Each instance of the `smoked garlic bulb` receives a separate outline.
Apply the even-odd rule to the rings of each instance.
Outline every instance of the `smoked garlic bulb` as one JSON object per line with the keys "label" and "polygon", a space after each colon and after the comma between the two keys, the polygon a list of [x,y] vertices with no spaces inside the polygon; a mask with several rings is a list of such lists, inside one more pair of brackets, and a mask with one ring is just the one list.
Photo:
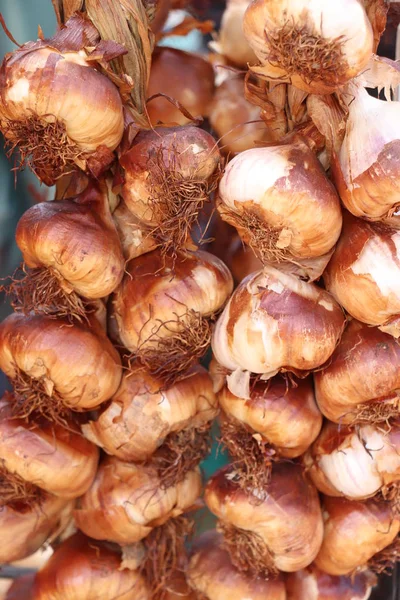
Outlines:
{"label": "smoked garlic bulb", "polygon": [[25,266],[29,268],[25,279],[14,284],[19,308],[27,313],[31,310],[48,313],[53,312],[60,315],[74,313],[82,317],[82,307],[79,297],[90,300],[106,297],[119,285],[123,276],[125,263],[120,240],[109,210],[106,183],[100,185],[90,184],[84,193],[74,199],[40,203],[33,206],[24,213],[18,223],[16,231],[16,241],[21,252]]}
{"label": "smoked garlic bulb", "polygon": [[[378,554],[392,544],[399,532],[400,524],[399,518],[393,514],[390,503],[372,499],[362,502],[349,500],[341,498],[325,497],[323,501],[324,535],[322,546],[315,560],[316,566],[329,575],[352,575],[355,569],[376,563]],[[393,560],[398,559],[394,553]]]}
{"label": "smoked garlic bulb", "polygon": [[371,572],[366,571],[348,576],[334,576],[324,573],[313,564],[303,570],[288,575],[286,579],[287,600],[367,600],[370,596],[372,589],[376,583],[376,578]]}
{"label": "smoked garlic bulb", "polygon": [[339,424],[349,424],[359,422],[377,422],[384,421],[399,414],[400,362],[400,347],[397,340],[388,334],[355,320],[351,320],[344,332],[340,342],[332,356],[328,366],[314,374],[315,390],[318,406],[326,418]]}
{"label": "smoked garlic bulb", "polygon": [[7,488],[11,485],[15,476],[21,480],[20,485],[24,482],[33,484],[50,493],[65,498],[75,498],[86,492],[93,482],[97,468],[99,456],[99,449],[84,438],[77,427],[70,423],[67,428],[38,419],[19,419],[13,418],[12,411],[13,397],[9,395],[7,399],[0,400],[0,498],[7,492]]}
{"label": "smoked garlic bulb", "polygon": [[[181,443],[185,443],[185,433],[189,434],[206,425],[216,417],[218,410],[217,400],[213,390],[212,381],[207,371],[199,366],[194,367],[185,378],[166,388],[160,380],[150,375],[139,365],[124,374],[120,387],[106,407],[102,409],[97,419],[82,426],[83,431],[87,438],[101,447],[108,453],[126,461],[136,462],[148,459],[170,437],[174,436],[175,440],[179,445],[179,434],[183,435]],[[187,451],[196,441],[196,437],[191,441],[186,438]],[[182,447],[183,453],[186,447]]]}
{"label": "smoked garlic bulb", "polygon": [[157,250],[130,261],[126,268],[126,274],[121,284],[112,297],[110,315],[110,328],[112,336],[141,360],[151,373],[163,376],[184,371],[197,361],[207,350],[210,339],[210,325],[208,319],[222,308],[233,289],[232,276],[223,262],[207,252],[179,253],[176,258],[164,256]]}
{"label": "smoked garlic bulb", "polygon": [[122,372],[119,355],[99,325],[94,320],[91,327],[78,323],[70,324],[67,320],[38,315],[29,317],[15,312],[6,318],[0,325],[0,367],[12,382],[17,401],[24,416],[36,409],[44,415],[51,416],[67,409],[82,411],[93,409],[112,396],[116,391],[120,383]]}
{"label": "smoked garlic bulb", "polygon": [[257,575],[270,575],[278,571],[293,572],[308,566],[315,558],[321,545],[323,533],[323,522],[317,490],[307,479],[300,465],[287,462],[273,464],[270,482],[264,489],[254,488],[242,488],[236,478],[234,467],[229,466],[220,470],[208,481],[205,491],[205,500],[208,507],[220,521],[219,526],[225,536],[225,545],[229,551],[233,564],[241,570]]}
{"label": "smoked garlic bulb", "polygon": [[55,549],[54,553],[36,575],[34,583],[34,600],[151,600],[151,596],[144,578],[139,572],[121,567],[121,556],[119,552],[109,545],[101,544],[78,533],[64,541]]}
{"label": "smoked garlic bulb", "polygon": [[347,214],[344,221],[343,231],[332,258],[324,274],[324,280],[327,288],[351,316],[369,325],[374,325],[396,337],[400,335],[399,315],[400,311],[400,263],[399,259],[400,233],[397,229],[378,223],[372,224]]}
{"label": "smoked garlic bulb", "polygon": [[253,0],[246,11],[244,19],[244,32],[248,42],[261,63],[260,67],[253,67],[253,71],[260,76],[272,80],[288,81],[300,89],[310,93],[323,94],[332,93],[361,72],[367,64],[373,52],[374,37],[372,27],[368,19],[362,0],[339,0],[334,3],[330,0],[299,0],[295,2],[291,0]]}
{"label": "smoked garlic bulb", "polygon": [[217,42],[210,42],[211,48],[228,59],[231,62],[238,66],[247,68],[247,63],[255,64],[258,60],[246,39],[243,30],[243,21],[245,12],[251,0],[227,0],[226,7],[223,13]]}
{"label": "smoked garlic bulb", "polygon": [[305,142],[300,138],[284,144],[251,149],[241,153],[228,163],[219,186],[219,201],[218,209],[223,219],[236,227],[243,241],[249,245],[262,261],[286,260],[301,263],[302,260],[320,257],[330,252],[339,237],[342,225],[342,218],[339,198],[332,184],[328,179],[316,156]]}
{"label": "smoked garlic bulb", "polygon": [[340,307],[328,293],[313,284],[303,282],[293,276],[283,273],[272,267],[267,266],[262,270],[249,276],[238,286],[218,320],[213,333],[212,346],[216,360],[232,373],[228,378],[228,387],[232,393],[242,398],[249,398],[249,373],[263,374],[263,379],[269,378],[281,371],[310,371],[323,365],[332,354],[340,338],[344,325],[344,316]]}
{"label": "smoked garlic bulb", "polygon": [[305,456],[304,460],[310,476],[318,490],[329,496],[343,496],[349,499],[359,500],[371,497],[381,490],[385,492],[390,490],[390,485],[400,481],[400,423],[393,423],[387,432],[379,426],[367,425],[354,430],[344,426],[326,422],[320,435]]}
{"label": "smoked garlic bulb", "polygon": [[189,583],[194,590],[199,592],[207,600],[240,600],[247,598],[254,600],[286,600],[285,585],[281,577],[269,580],[261,578],[254,578],[238,571],[233,565],[227,552],[224,547],[222,536],[214,531],[209,531],[196,539],[187,572],[187,576]]}
{"label": "smoked garlic bulb", "polygon": [[[86,18],[76,13],[52,39],[28,43],[5,57],[1,67],[0,120],[0,129],[11,147],[18,146],[23,160],[26,160],[38,177],[47,185],[52,185],[57,179],[77,166],[96,175],[113,161],[112,151],[120,144],[124,127],[123,106],[118,88],[96,68],[96,62],[90,57],[91,51],[101,62],[107,55],[108,42],[102,41],[102,46],[97,50],[100,40],[98,32]],[[125,52],[122,47],[112,42],[112,57]]]}
{"label": "smoked garlic bulb", "polygon": [[112,541],[124,545],[132,544],[146,537],[156,527],[162,525],[169,519],[179,516],[193,505],[201,493],[201,475],[198,468],[188,472],[182,481],[167,488],[163,486],[162,474],[159,474],[157,468],[151,464],[145,465],[123,462],[113,457],[107,457],[100,466],[95,480],[92,486],[80,500],[79,505],[73,513],[77,527],[87,535],[95,539]]}

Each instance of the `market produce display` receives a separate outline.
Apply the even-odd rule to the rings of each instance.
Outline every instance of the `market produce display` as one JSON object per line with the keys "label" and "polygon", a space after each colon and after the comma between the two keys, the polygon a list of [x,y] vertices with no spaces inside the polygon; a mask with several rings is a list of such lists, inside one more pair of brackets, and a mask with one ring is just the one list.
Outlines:
{"label": "market produce display", "polygon": [[[36,573],[15,579],[4,600],[368,600],[381,574],[391,571],[400,554],[400,150],[399,65],[376,54],[389,8],[384,0],[227,0],[219,31],[214,31],[200,2],[178,0],[51,0],[59,24],[53,37],[26,43],[4,57],[0,70],[0,128],[14,173],[29,167],[44,186],[54,186],[54,200],[34,203],[20,218],[15,235],[22,264],[2,287],[14,311],[0,323],[0,366],[12,387],[0,400],[0,565],[10,565],[50,545],[52,554]],[[195,31],[213,35],[202,55],[167,46],[169,40]],[[224,450],[230,462],[205,481],[200,467],[213,445]],[[184,8],[183,22],[170,27],[169,15]]]}

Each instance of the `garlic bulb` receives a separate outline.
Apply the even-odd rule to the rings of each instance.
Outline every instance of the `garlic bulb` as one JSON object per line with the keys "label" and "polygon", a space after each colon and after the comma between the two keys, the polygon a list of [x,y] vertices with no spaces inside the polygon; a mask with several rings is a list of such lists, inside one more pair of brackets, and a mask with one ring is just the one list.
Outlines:
{"label": "garlic bulb", "polygon": [[[318,409],[315,401],[311,377],[290,383],[279,376],[267,382],[259,381],[251,386],[250,398],[246,400],[236,397],[226,386],[218,393],[218,401],[225,414],[229,417],[239,430],[239,436],[250,435],[260,443],[271,444],[279,455],[286,458],[294,458],[302,455],[317,437],[320,431],[322,423],[322,416]],[[240,437],[233,436],[233,441],[237,447],[237,452],[241,451]]]}
{"label": "garlic bulb", "polygon": [[339,0],[333,4],[330,0],[296,0],[252,0],[244,16],[244,32],[248,42],[262,65],[252,69],[256,74],[271,80],[288,81],[300,89],[310,93],[328,94],[333,92],[362,71],[372,55],[374,40],[372,27],[366,14],[362,0]]}
{"label": "garlic bulb", "polygon": [[355,430],[331,423],[326,422],[319,437],[305,456],[304,461],[313,482],[320,492],[332,496],[343,496],[349,499],[360,500],[373,496],[383,488],[384,492],[389,489],[390,484],[400,481],[400,424],[394,423],[387,432],[376,426],[369,425],[361,427]]}
{"label": "garlic bulb", "polygon": [[87,538],[79,533],[67,539],[58,546],[46,564],[39,571],[36,575],[34,585],[34,599],[39,600],[100,600],[152,600],[146,582],[138,571],[121,568],[121,556],[116,549]]}
{"label": "garlic bulb", "polygon": [[0,325],[0,367],[13,383],[16,398],[24,417],[35,409],[50,418],[68,408],[76,411],[89,410],[98,406],[114,394],[120,383],[122,372],[119,355],[99,325],[94,322],[91,328],[78,323],[71,325],[67,320],[50,318],[45,316],[27,316],[15,313],[6,318]]}
{"label": "garlic bulb", "polygon": [[353,215],[375,221],[391,215],[400,205],[400,102],[387,102],[371,97],[363,87],[352,86],[350,90],[349,113],[346,128],[346,134],[338,156],[332,163],[335,182],[341,198],[345,206]]}
{"label": "garlic bulb", "polygon": [[240,600],[247,598],[254,600],[286,600],[285,584],[280,576],[276,579],[267,580],[260,578],[254,578],[240,572],[233,566],[228,553],[224,548],[222,536],[214,531],[209,531],[195,540],[191,558],[187,571],[187,577],[190,585],[208,600]]}
{"label": "garlic bulb", "polygon": [[[95,67],[96,63],[90,55],[92,51],[100,63],[107,55],[107,42],[102,41],[102,47],[96,50],[100,40],[97,30],[82,15],[74,15],[63,29],[58,32],[54,38],[29,42],[11,54],[7,54],[1,66],[2,79],[0,105],[0,128],[11,148],[18,146],[22,156],[22,160],[26,160],[38,177],[47,185],[51,185],[65,173],[77,166],[96,175],[113,160],[112,152],[120,142],[124,129],[123,106],[118,88]],[[123,54],[123,49],[113,42],[113,59],[117,49]]]}
{"label": "garlic bulb", "polygon": [[288,462],[273,464],[270,482],[264,489],[242,489],[236,479],[234,468],[229,466],[219,471],[208,481],[205,491],[205,500],[208,507],[220,520],[220,526],[225,538],[224,542],[229,551],[233,564],[240,569],[256,575],[277,573],[277,570],[292,572],[308,566],[315,558],[321,545],[323,533],[323,524],[318,494],[314,486],[307,481],[300,465]]}
{"label": "garlic bulb", "polygon": [[201,493],[201,475],[198,468],[187,473],[184,479],[175,485],[165,488],[162,484],[162,474],[151,464],[145,465],[123,462],[113,457],[107,457],[100,466],[95,480],[92,486],[80,500],[79,505],[73,513],[77,527],[87,535],[95,539],[112,541],[124,545],[132,544],[146,537],[154,528],[183,513],[193,505]]}
{"label": "garlic bulb", "polygon": [[400,327],[398,321],[398,316],[400,312],[400,265],[398,257],[400,244],[400,231],[377,223],[373,225],[367,222],[347,214],[345,220],[342,234],[332,258],[324,274],[324,280],[327,288],[343,307],[355,318],[370,325],[375,325],[397,338],[400,334]]}
{"label": "garlic bulb", "polygon": [[313,284],[306,283],[293,276],[283,273],[267,265],[263,270],[249,276],[238,286],[218,320],[213,333],[212,342],[213,351],[217,361],[232,373],[228,378],[228,387],[232,393],[242,398],[249,398],[249,373],[263,374],[263,379],[269,378],[281,371],[308,371],[318,368],[326,362],[333,352],[340,338],[344,325],[344,316],[340,307],[328,293]]}
{"label": "garlic bulb", "polygon": [[112,219],[108,205],[106,183],[98,185],[90,183],[84,193],[74,199],[40,203],[33,206],[24,213],[18,223],[16,231],[16,242],[21,251],[24,263],[29,269],[25,280],[14,283],[14,288],[20,307],[27,313],[31,310],[49,313],[53,312],[60,315],[75,313],[82,317],[78,295],[88,300],[102,298],[109,295],[121,282],[124,271],[124,257],[116,228]]}
{"label": "garlic bulb", "polygon": [[376,584],[376,577],[369,571],[353,574],[347,577],[343,576],[335,576],[329,575],[320,570],[313,564],[305,569],[288,575],[286,579],[287,600],[367,600],[370,596],[372,589]]}
{"label": "garlic bulb", "polygon": [[161,252],[155,251],[141,256],[131,261],[126,268],[126,274],[120,286],[113,295],[110,309],[110,334],[142,361],[152,374],[164,376],[184,372],[206,352],[210,339],[210,325],[207,319],[221,309],[232,291],[233,285],[231,274],[222,261],[208,253],[199,251],[195,253],[178,253],[176,259],[168,256],[163,257]]}
{"label": "garlic bulb", "polygon": [[212,102],[209,109],[209,120],[211,125],[218,137],[221,150],[226,154],[238,153],[254,147],[256,143],[269,141],[275,139],[272,131],[267,128],[260,116],[260,108],[250,103],[244,96],[244,82],[242,78],[232,77],[226,80],[217,88]]}
{"label": "garlic bulb", "polygon": [[66,498],[75,498],[81,495],[91,486],[96,473],[99,456],[97,447],[83,438],[78,429],[72,423],[68,424],[68,429],[55,424],[33,420],[29,421],[13,418],[12,413],[13,396],[0,400],[0,459],[2,467],[0,477],[0,497],[2,493],[3,482],[7,487],[8,475],[16,475],[26,481],[31,483],[52,494]]}
{"label": "garlic bulb", "polygon": [[73,506],[72,502],[66,499],[43,493],[39,497],[27,504],[21,503],[2,506],[0,512],[0,530],[1,534],[0,563],[9,563],[26,558],[38,550],[50,537],[61,532],[70,520]]}
{"label": "garlic bulb", "polygon": [[[372,499],[363,502],[351,501],[341,498],[325,497],[323,501],[324,535],[322,546],[315,560],[316,567],[330,575],[352,575],[355,569],[364,567],[368,564],[372,566],[380,560],[377,554],[388,547],[398,535],[400,526],[399,518],[393,514],[389,503]],[[396,553],[392,559],[397,560]]]}
{"label": "garlic bulb", "polygon": [[[214,71],[212,65],[201,56],[175,48],[165,47],[156,47],[152,55],[151,69],[147,92],[147,95],[150,99],[153,95],[162,94],[177,102],[194,117],[202,117],[207,116],[214,91]],[[167,98],[161,96],[148,102],[147,109],[151,123],[155,126],[160,123],[185,125],[192,121],[173,103]]]}
{"label": "garlic bulb", "polygon": [[[216,417],[218,410],[217,400],[213,391],[211,378],[206,370],[199,366],[194,367],[185,378],[166,388],[159,379],[153,377],[139,365],[124,374],[120,387],[109,403],[100,413],[97,419],[82,426],[82,430],[88,439],[100,446],[108,453],[123,460],[136,462],[148,459],[165,442],[167,437],[181,432],[185,439],[185,434],[205,425]],[[178,437],[175,442],[179,443]]]}
{"label": "garlic bulb", "polygon": [[243,23],[244,15],[251,0],[227,0],[226,7],[223,13],[220,26],[218,40],[210,43],[210,47],[217,52],[225,57],[234,64],[240,67],[247,67],[247,63],[254,64],[258,61],[245,36],[243,30]]}
{"label": "garlic bulb", "polygon": [[326,418],[342,425],[358,422],[367,422],[376,423],[398,415],[399,407],[398,391],[400,387],[400,347],[396,339],[374,327],[359,322],[351,319],[344,332],[340,342],[332,356],[329,365],[314,375],[316,398],[320,409]]}
{"label": "garlic bulb", "polygon": [[342,220],[339,198],[316,156],[300,138],[292,142],[268,147],[251,149],[241,153],[228,163],[220,183],[218,209],[223,219],[236,227],[243,241],[248,244],[262,261],[287,260],[300,263],[305,259],[320,257],[332,249],[340,235]]}

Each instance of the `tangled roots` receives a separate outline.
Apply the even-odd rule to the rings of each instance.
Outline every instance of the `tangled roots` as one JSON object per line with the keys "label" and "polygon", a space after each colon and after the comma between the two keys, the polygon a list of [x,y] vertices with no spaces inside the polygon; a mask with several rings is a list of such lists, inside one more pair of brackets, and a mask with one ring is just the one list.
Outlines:
{"label": "tangled roots", "polygon": [[17,171],[28,165],[41,181],[47,185],[52,185],[62,176],[76,169],[76,161],[84,158],[84,153],[68,138],[64,124],[57,120],[49,122],[33,114],[29,118],[23,121],[8,121],[2,129],[6,139],[6,149],[8,158],[12,155],[17,147],[20,157],[19,163],[16,167]]}
{"label": "tangled roots", "polygon": [[6,505],[22,504],[27,505],[40,502],[43,495],[42,491],[35,485],[22,479],[19,475],[10,472],[5,468],[4,461],[0,461],[0,508]]}
{"label": "tangled roots", "polygon": [[185,544],[188,537],[192,536],[194,531],[194,521],[183,515],[169,520],[165,524],[155,528],[152,531],[143,541],[146,553],[146,557],[140,568],[148,583],[152,592],[151,597],[154,600],[163,600],[164,594],[173,579],[174,573],[185,570],[187,559]]}
{"label": "tangled roots", "polygon": [[70,411],[64,404],[56,390],[53,390],[51,397],[47,392],[44,381],[40,379],[34,379],[19,369],[16,369],[16,374],[12,381],[14,393],[14,399],[12,405],[13,416],[19,418],[27,418],[33,413],[40,416],[49,421],[58,423],[67,428],[70,421]]}
{"label": "tangled roots", "polygon": [[352,412],[354,415],[352,425],[357,424],[363,425],[367,424],[388,423],[392,419],[398,418],[400,407],[400,398],[396,397],[395,399],[376,401],[358,405]]}
{"label": "tangled roots", "polygon": [[262,577],[266,579],[274,577],[278,575],[278,570],[275,565],[274,557],[259,535],[253,532],[240,529],[230,524],[219,521],[217,525],[217,530],[223,534],[224,540],[224,545],[230,556],[233,565],[240,571],[254,577]]}
{"label": "tangled roots", "polygon": [[400,517],[400,482],[398,481],[382,487],[379,493],[383,500],[389,502],[394,516]]}
{"label": "tangled roots", "polygon": [[199,465],[209,452],[211,447],[211,423],[207,423],[201,427],[188,429],[168,435],[164,443],[151,459],[152,464],[156,464],[160,476],[162,489],[166,489],[181,482],[185,477],[187,473]]}
{"label": "tangled roots", "polygon": [[367,564],[367,567],[373,572],[377,574],[381,574],[383,573],[390,574],[395,565],[400,559],[400,535],[398,535],[392,543],[380,552],[373,556]]}
{"label": "tangled roots", "polygon": [[193,310],[187,310],[185,314],[165,322],[157,320],[152,332],[146,340],[140,342],[136,351],[132,354],[131,359],[136,359],[153,375],[158,377],[167,385],[171,385],[187,372],[208,350],[211,340],[211,324],[210,319],[204,318],[200,313]]}
{"label": "tangled roots", "polygon": [[280,28],[270,33],[265,32],[269,53],[264,59],[272,65],[285,70],[289,76],[297,74],[308,84],[314,81],[323,81],[335,87],[343,83],[343,78],[346,73],[348,66],[343,53],[343,35],[331,40],[324,38],[310,31],[306,25],[300,28],[293,20],[287,22]]}
{"label": "tangled roots", "polygon": [[21,311],[27,314],[31,312],[57,317],[64,317],[70,320],[87,321],[87,314],[90,308],[90,303],[74,292],[66,292],[62,285],[60,277],[54,269],[44,267],[31,269],[22,264],[12,277],[9,286],[2,286],[1,290],[5,291],[11,298],[11,304],[16,311]]}
{"label": "tangled roots", "polygon": [[224,416],[221,422],[221,432],[220,441],[225,447],[230,455],[233,459],[234,470],[236,475],[235,480],[242,489],[250,489],[265,490],[270,480],[272,467],[272,462],[277,459],[275,450],[271,445],[264,441],[259,434],[253,434],[246,429],[240,422]]}
{"label": "tangled roots", "polygon": [[164,158],[165,148],[161,148],[154,157],[149,160],[149,170],[150,174],[148,182],[150,186],[150,212],[152,219],[158,223],[150,233],[159,243],[162,254],[176,257],[176,251],[186,246],[192,227],[199,224],[199,215],[205,204],[210,201],[210,197],[217,187],[220,176],[220,169],[208,180],[197,177],[195,172],[190,177],[181,173],[176,159],[173,148],[167,164]]}

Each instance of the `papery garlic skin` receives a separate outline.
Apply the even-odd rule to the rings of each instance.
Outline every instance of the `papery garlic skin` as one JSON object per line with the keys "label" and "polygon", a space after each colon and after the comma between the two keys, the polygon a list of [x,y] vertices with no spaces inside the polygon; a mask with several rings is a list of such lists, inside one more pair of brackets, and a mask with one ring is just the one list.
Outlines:
{"label": "papery garlic skin", "polygon": [[61,532],[70,520],[72,515],[73,503],[65,498],[61,498],[48,494],[43,494],[39,502],[16,506],[10,505],[3,506],[0,511],[0,527],[2,543],[0,549],[0,563],[9,563],[26,558],[38,550],[48,539],[52,534]]}
{"label": "papery garlic skin", "polygon": [[124,545],[132,544],[146,537],[154,527],[164,524],[168,519],[179,516],[192,506],[200,495],[202,486],[200,469],[189,471],[181,482],[167,488],[162,487],[162,477],[154,466],[123,462],[113,457],[107,457],[100,466],[94,484],[80,500],[80,504],[74,512],[74,516],[77,527],[87,535],[95,539],[112,541]]}
{"label": "papery garlic skin", "polygon": [[166,388],[161,381],[147,373],[140,365],[123,375],[120,387],[109,403],[100,414],[98,418],[81,427],[87,438],[104,449],[108,453],[126,461],[140,461],[148,459],[163,443],[168,435],[191,428],[198,428],[213,420],[218,412],[218,403],[212,387],[212,381],[207,371],[199,366],[195,367],[181,380]]}
{"label": "papery garlic skin", "polygon": [[11,473],[17,474],[23,479],[34,484],[50,493],[63,498],[76,498],[86,492],[93,482],[97,468],[99,456],[98,448],[83,437],[78,429],[71,424],[66,428],[57,424],[28,422],[21,419],[12,418],[12,396],[7,401],[0,399],[0,459],[3,467]]}
{"label": "papery garlic skin", "polygon": [[303,454],[319,434],[322,423],[322,416],[315,402],[311,378],[296,381],[293,386],[279,377],[273,379],[266,383],[261,381],[251,386],[250,398],[245,400],[232,394],[226,385],[218,394],[218,401],[225,414],[240,422],[256,434],[260,435],[262,440],[273,445],[281,457],[294,458]]}
{"label": "papery garlic skin", "polygon": [[26,376],[42,384],[43,390],[50,398],[55,393],[65,406],[77,411],[89,410],[98,406],[116,392],[122,376],[122,369],[119,355],[100,326],[93,323],[91,328],[78,322],[71,325],[66,319],[55,319],[44,316],[25,316],[19,313],[14,313],[6,318],[0,325],[0,367],[11,380],[16,380],[20,371]]}
{"label": "papery garlic skin", "polygon": [[36,574],[34,585],[34,599],[39,600],[82,600],[108,600],[112,598],[116,600],[151,600],[150,592],[143,576],[137,571],[121,568],[121,555],[117,550],[109,546],[100,544],[78,533],[64,541],[57,547],[48,561]]}
{"label": "papery garlic skin", "polygon": [[[397,341],[392,336],[377,329],[352,319],[344,331],[340,342],[332,356],[328,366],[314,374],[315,389],[316,397],[319,408],[326,418],[336,423],[345,424],[350,424],[356,421],[363,406],[366,410],[376,405],[376,420],[379,420],[379,409],[384,403],[389,407],[393,406],[393,413],[399,400],[400,380],[400,347]],[[382,410],[382,420],[386,419]]]}
{"label": "papery garlic skin", "polygon": [[[242,240],[252,246],[255,252],[259,251],[257,243],[271,238],[270,256],[263,257],[272,260],[279,257],[279,253],[289,260],[320,257],[332,249],[339,237],[342,225],[342,218],[339,198],[332,184],[327,178],[316,156],[302,140],[298,138],[295,142],[260,148],[254,148],[241,153],[228,163],[220,183],[218,209],[223,219],[237,228]],[[250,226],[246,226],[246,219],[256,218],[260,229],[264,228],[265,232],[252,233]]]}
{"label": "papery garlic skin", "polygon": [[245,598],[251,598],[251,600],[286,600],[285,585],[281,577],[276,579],[266,580],[262,578],[254,578],[238,571],[232,564],[228,552],[224,549],[222,536],[214,531],[207,531],[194,541],[194,546],[187,571],[187,577],[191,587],[201,593],[209,600],[226,600],[229,596],[229,600],[241,600]]}
{"label": "papery garlic skin", "polygon": [[347,214],[345,219],[342,233],[331,260],[324,273],[324,279],[327,289],[346,310],[353,317],[369,325],[374,325],[396,337],[400,336],[399,326],[397,321],[400,313],[400,265],[398,257],[400,252],[400,234],[398,230],[378,223],[372,224]]}
{"label": "papery garlic skin", "polygon": [[157,243],[140,221],[127,207],[124,201],[122,200],[112,215],[121,244],[124,256],[127,261],[138,257],[157,248]]}
{"label": "papery garlic skin", "polygon": [[253,0],[246,11],[243,25],[246,38],[261,63],[259,67],[253,68],[254,72],[268,79],[288,81],[298,88],[307,92],[321,94],[331,93],[361,72],[372,55],[374,41],[372,28],[361,0],[340,0],[334,3],[328,0]]}
{"label": "papery garlic skin", "polygon": [[376,584],[376,578],[370,571],[364,571],[348,577],[342,576],[332,576],[324,573],[313,564],[305,569],[287,576],[285,581],[287,593],[287,600],[367,600],[370,596],[372,589]]}
{"label": "papery garlic skin", "polygon": [[375,221],[390,217],[400,204],[400,102],[393,101],[387,102],[371,97],[364,88],[352,86],[348,91],[351,98],[345,136],[339,154],[333,162],[333,176],[341,198],[345,206],[353,215]]}
{"label": "papery garlic skin", "polygon": [[377,426],[363,426],[355,431],[342,426],[326,422],[319,437],[304,457],[304,461],[311,478],[317,489],[327,495],[334,496],[342,496],[352,500],[359,500],[374,496],[382,487],[387,486],[400,480],[400,426],[394,422],[390,430],[386,432]]}
{"label": "papery garlic skin", "polygon": [[[163,257],[158,250],[136,258],[126,266],[126,274],[121,284],[112,296],[110,316],[110,326],[113,337],[118,340],[128,349],[132,351],[142,348],[157,345],[157,338],[173,336],[174,331],[183,331],[190,316],[188,311],[194,311],[204,317],[211,316],[223,306],[233,289],[233,281],[229,270],[221,260],[207,252],[199,251],[195,253],[178,253],[176,260],[167,256]],[[167,322],[168,327],[159,327]]]}
{"label": "papery garlic skin", "polygon": [[350,575],[359,567],[364,567],[379,552],[391,544],[399,533],[400,523],[399,519],[393,512],[390,503],[371,499],[363,502],[357,501],[352,501],[341,498],[324,497],[323,502],[324,528],[324,539],[320,550],[315,560],[316,566],[329,575]]}
{"label": "papery garlic skin", "polygon": [[228,386],[232,392],[242,398],[248,398],[248,386],[235,385],[233,379],[242,380],[241,372],[262,374],[265,379],[271,377],[281,370],[306,371],[318,368],[331,356],[340,338],[344,325],[344,316],[340,307],[328,293],[312,284],[303,282],[295,277],[266,266],[263,270],[250,275],[238,286],[218,320],[213,333],[212,346],[216,360],[224,367],[234,373],[228,381]]}
{"label": "papery garlic skin", "polygon": [[223,13],[220,26],[218,40],[210,43],[210,47],[236,65],[240,67],[247,67],[247,63],[254,64],[258,61],[254,53],[245,37],[243,30],[243,21],[246,10],[251,0],[227,0],[226,7]]}
{"label": "papery garlic skin", "polygon": [[315,558],[321,545],[323,533],[323,523],[317,490],[305,477],[301,467],[295,464],[282,462],[273,465],[271,479],[265,490],[243,490],[235,481],[233,468],[229,467],[220,470],[208,481],[205,491],[205,501],[209,509],[223,522],[258,535],[270,551],[276,568],[285,572],[293,572],[308,566]]}

